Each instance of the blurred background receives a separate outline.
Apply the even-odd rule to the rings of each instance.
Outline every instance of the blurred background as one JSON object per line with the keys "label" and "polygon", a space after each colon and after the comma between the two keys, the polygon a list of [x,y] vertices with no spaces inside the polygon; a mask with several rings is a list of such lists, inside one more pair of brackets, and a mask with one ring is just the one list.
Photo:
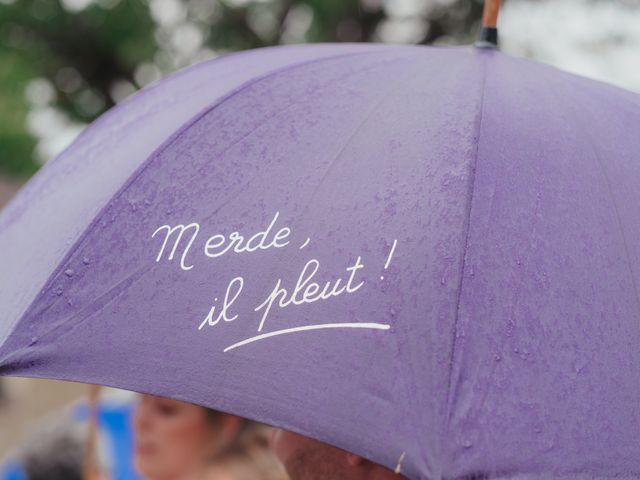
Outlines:
{"label": "blurred background", "polygon": [[[170,73],[191,64],[239,50],[281,44],[317,42],[374,42],[455,45],[472,43],[477,35],[482,8],[481,0],[0,0],[0,209],[29,177],[67,146],[94,119],[140,89]],[[640,92],[640,0],[505,0],[499,20],[501,50]],[[86,386],[71,383],[0,378],[0,462],[14,448],[29,441],[29,431],[86,393]]]}
{"label": "blurred background", "polygon": [[[314,42],[374,42],[431,44],[469,44],[476,38],[482,7],[481,0],[0,0],[0,173],[3,177],[0,199],[6,199],[13,189],[64,148],[92,120],[139,89],[171,72],[201,60],[244,49],[280,44]],[[500,29],[503,51],[554,65],[567,70],[610,82],[635,91],[640,90],[640,0],[505,0],[500,19]]]}

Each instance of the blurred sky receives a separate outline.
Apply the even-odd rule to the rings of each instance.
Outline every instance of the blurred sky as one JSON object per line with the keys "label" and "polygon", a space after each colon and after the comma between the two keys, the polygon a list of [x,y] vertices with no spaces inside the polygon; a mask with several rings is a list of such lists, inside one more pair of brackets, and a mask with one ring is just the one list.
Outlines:
{"label": "blurred sky", "polygon": [[611,83],[636,92],[640,92],[640,2],[633,0],[622,1],[616,0],[593,2],[582,0],[511,0],[506,3],[500,18],[500,32],[503,42],[502,50],[511,54],[528,57],[574,73]]}

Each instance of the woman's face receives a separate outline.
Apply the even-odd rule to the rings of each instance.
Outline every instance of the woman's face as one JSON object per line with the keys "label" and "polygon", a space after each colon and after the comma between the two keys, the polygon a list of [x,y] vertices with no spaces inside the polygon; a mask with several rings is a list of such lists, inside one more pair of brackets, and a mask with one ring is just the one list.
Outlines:
{"label": "woman's face", "polygon": [[216,437],[216,429],[207,417],[207,411],[202,407],[183,402],[150,395],[141,395],[133,419],[135,447],[134,454],[134,464],[136,469],[143,477],[151,479],[177,479],[188,478],[204,466],[207,456],[214,448]]}

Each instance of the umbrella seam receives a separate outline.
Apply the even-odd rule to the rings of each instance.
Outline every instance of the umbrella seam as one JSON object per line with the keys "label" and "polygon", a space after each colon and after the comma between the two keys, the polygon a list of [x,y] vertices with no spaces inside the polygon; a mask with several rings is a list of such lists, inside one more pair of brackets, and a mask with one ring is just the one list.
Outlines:
{"label": "umbrella seam", "polygon": [[[230,195],[228,200],[222,203],[215,208],[212,212],[202,219],[203,221],[208,220],[218,213],[218,211],[230,201],[235,198],[235,195]],[[257,174],[252,177],[242,186],[245,187],[253,181],[259,174]],[[260,125],[254,129],[241,139],[242,140],[253,133],[256,130],[264,125]],[[413,55],[406,55],[408,56],[397,57],[392,60],[404,59],[405,58],[409,58]],[[323,88],[328,86],[333,85],[334,81],[329,83],[325,84],[324,83]],[[293,103],[288,105],[287,109],[297,104]],[[265,120],[265,122],[273,119],[273,117],[270,117]],[[281,110],[278,114],[282,113],[286,111],[286,109]],[[375,68],[380,65],[378,63],[371,68]],[[340,81],[347,77],[346,76],[344,77],[340,77]],[[245,190],[238,190],[237,194],[241,192]],[[292,228],[296,226],[293,224]],[[380,63],[386,63],[385,61]]]}
{"label": "umbrella seam", "polygon": [[[627,239],[623,227],[623,223],[621,219],[609,177],[607,173],[601,158],[596,148],[590,135],[586,134],[581,117],[578,113],[576,123],[585,136],[596,163],[602,173],[604,179],[604,183],[613,208],[617,225],[621,236],[624,249],[625,257],[629,272],[639,314],[640,314],[640,296],[635,275],[633,270],[629,252]],[[568,94],[574,103],[577,99],[572,94],[570,88]],[[572,109],[575,113],[577,111],[572,105]]]}
{"label": "umbrella seam", "polygon": [[[366,124],[374,114],[380,108],[396,93],[400,90],[399,86],[404,86],[414,78],[414,69],[411,69],[408,75],[403,76],[400,80],[394,83],[372,106],[358,124],[335,154],[300,212],[296,217],[292,226],[298,225],[301,219],[323,184],[340,159],[344,157],[344,153]],[[410,431],[416,442],[423,440],[422,432],[417,425],[407,426],[407,434]],[[403,378],[404,388],[406,395],[411,398],[411,402],[414,406],[418,406],[418,401],[412,393],[407,380]],[[396,463],[395,468],[399,468],[406,455],[406,446],[402,446],[398,445],[398,449],[401,459]],[[394,334],[391,338],[395,340],[397,350],[402,351]],[[388,468],[393,469],[395,465],[389,464]],[[412,371],[411,379],[415,380],[415,376]],[[394,393],[390,392],[392,398],[394,398]],[[409,58],[410,56],[400,58]]]}
{"label": "umbrella seam", "polygon": [[[449,440],[451,409],[452,411],[451,388],[456,351],[460,302],[466,264],[467,249],[470,229],[471,215],[475,185],[475,180],[479,153],[480,137],[484,108],[487,71],[487,59],[483,55],[481,64],[482,76],[482,81],[480,89],[480,96],[476,124],[476,140],[475,151],[472,157],[473,163],[472,174],[467,214],[465,235],[462,253],[462,258],[456,304],[452,331],[451,350],[446,391],[446,408],[445,423],[441,440],[443,444]],[[441,475],[442,473],[442,468],[445,458],[445,453],[447,445],[442,445],[441,450]],[[450,458],[446,458],[448,467]],[[447,457],[450,452],[446,452]],[[493,52],[486,52],[490,54]]]}

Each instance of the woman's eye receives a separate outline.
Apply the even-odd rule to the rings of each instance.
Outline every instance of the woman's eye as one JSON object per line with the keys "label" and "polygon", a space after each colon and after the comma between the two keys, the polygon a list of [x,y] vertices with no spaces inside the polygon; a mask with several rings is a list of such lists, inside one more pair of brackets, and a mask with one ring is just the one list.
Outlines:
{"label": "woman's eye", "polygon": [[160,404],[159,406],[158,404],[158,411],[163,415],[169,416],[174,415],[177,411],[176,407],[172,405],[164,405]]}

